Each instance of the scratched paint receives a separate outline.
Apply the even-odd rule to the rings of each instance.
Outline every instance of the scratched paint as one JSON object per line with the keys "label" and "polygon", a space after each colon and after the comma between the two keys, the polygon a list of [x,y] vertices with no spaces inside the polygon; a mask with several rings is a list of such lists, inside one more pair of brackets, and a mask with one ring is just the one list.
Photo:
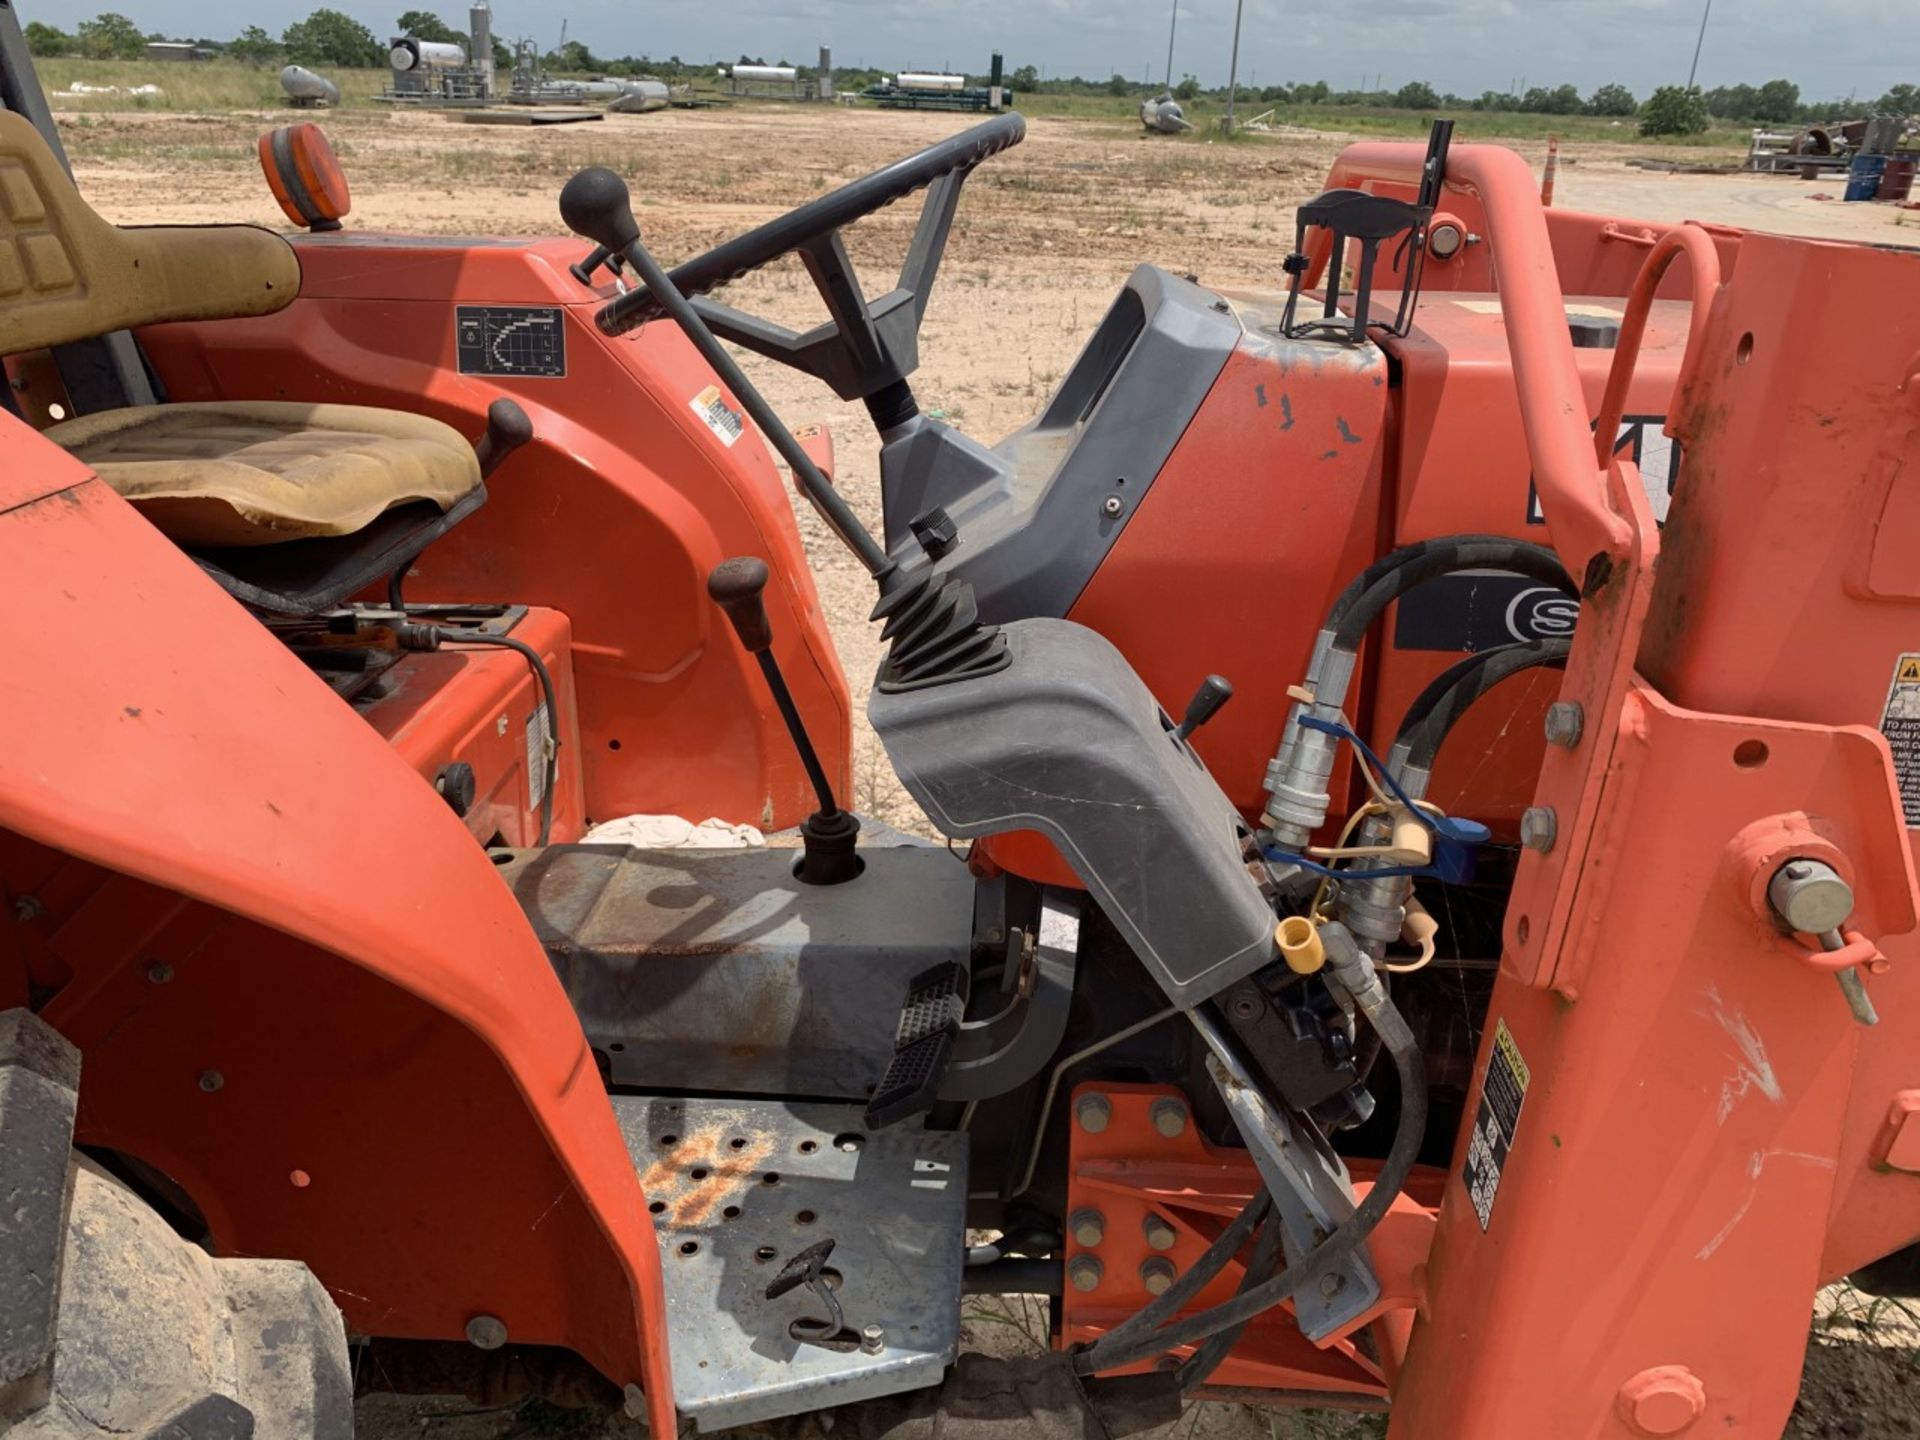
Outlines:
{"label": "scratched paint", "polygon": [[1783,1092],[1766,1053],[1764,1043],[1756,1030],[1743,1014],[1726,1006],[1716,986],[1709,986],[1704,993],[1711,1010],[1701,1012],[1717,1023],[1732,1042],[1737,1052],[1735,1069],[1721,1084],[1717,1112],[1718,1123],[1724,1124],[1737,1104],[1750,1092],[1756,1090],[1775,1104],[1783,1101]]}
{"label": "scratched paint", "polygon": [[1806,1152],[1771,1149],[1753,1152],[1747,1167],[1748,1183],[1745,1194],[1730,1217],[1696,1254],[1696,1259],[1706,1261],[1724,1244],[1746,1217],[1757,1197],[1759,1181],[1769,1159],[1787,1159],[1810,1164],[1829,1171],[1836,1169],[1836,1163],[1832,1157]]}

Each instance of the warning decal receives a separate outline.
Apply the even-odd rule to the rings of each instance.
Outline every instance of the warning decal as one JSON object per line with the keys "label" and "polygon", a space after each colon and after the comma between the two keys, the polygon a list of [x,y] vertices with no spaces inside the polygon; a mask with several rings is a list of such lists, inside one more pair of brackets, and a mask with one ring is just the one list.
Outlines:
{"label": "warning decal", "polygon": [[1522,1105],[1531,1075],[1503,1018],[1497,1022],[1492,1053],[1462,1173],[1483,1233],[1487,1229],[1506,1160],[1511,1150]]}
{"label": "warning decal", "polygon": [[530,807],[540,807],[546,795],[546,771],[549,743],[549,712],[543,699],[527,718],[524,735]]}
{"label": "warning decal", "polygon": [[1920,827],[1920,654],[1909,653],[1898,656],[1880,728],[1891,748],[1906,825]]}
{"label": "warning decal", "polygon": [[743,434],[744,426],[741,414],[727,404],[718,387],[709,385],[689,401],[690,407],[725,445],[731,448]]}

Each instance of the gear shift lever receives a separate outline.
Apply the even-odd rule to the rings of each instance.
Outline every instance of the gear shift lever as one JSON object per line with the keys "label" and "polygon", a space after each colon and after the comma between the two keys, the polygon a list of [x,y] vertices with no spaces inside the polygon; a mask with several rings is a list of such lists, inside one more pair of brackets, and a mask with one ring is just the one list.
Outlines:
{"label": "gear shift lever", "polygon": [[722,562],[709,575],[708,592],[730,621],[743,647],[755,656],[814,789],[819,808],[799,826],[805,853],[794,873],[804,884],[836,885],[855,878],[864,867],[855,850],[859,824],[856,817],[838,807],[829,782],[772,651],[772,633],[763,593],[769,578],[768,566],[756,557],[738,557]]}

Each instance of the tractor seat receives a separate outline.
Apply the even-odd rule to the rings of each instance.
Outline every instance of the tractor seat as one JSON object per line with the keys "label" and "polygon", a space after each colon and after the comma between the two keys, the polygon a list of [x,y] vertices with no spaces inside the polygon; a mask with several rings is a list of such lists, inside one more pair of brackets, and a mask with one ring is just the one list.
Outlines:
{"label": "tractor seat", "polygon": [[91,414],[49,427],[44,435],[86,464],[170,538],[184,547],[249,547],[356,534],[389,510],[428,501],[445,515],[481,484],[480,464],[469,441],[440,421],[401,412],[347,405],[230,401],[139,407]]}

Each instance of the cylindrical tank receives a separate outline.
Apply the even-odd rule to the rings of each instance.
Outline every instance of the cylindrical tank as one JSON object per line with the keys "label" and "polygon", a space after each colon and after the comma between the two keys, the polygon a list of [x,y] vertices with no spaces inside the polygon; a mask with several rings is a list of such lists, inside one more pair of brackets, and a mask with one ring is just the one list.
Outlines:
{"label": "cylindrical tank", "polygon": [[920,72],[902,72],[894,77],[897,88],[949,92],[957,92],[965,87],[965,76]]}
{"label": "cylindrical tank", "polygon": [[789,66],[757,65],[733,65],[730,71],[732,78],[738,81],[771,82],[794,82],[798,75],[797,68]]}
{"label": "cylindrical tank", "polygon": [[631,114],[648,113],[667,108],[670,103],[670,92],[666,83],[656,79],[648,78],[622,81],[619,91],[608,108],[614,112]]}
{"label": "cylindrical tank", "polygon": [[280,82],[289,99],[311,105],[339,105],[341,98],[340,91],[334,82],[301,66],[289,64],[280,71]]}
{"label": "cylindrical tank", "polygon": [[1844,201],[1855,202],[1871,201],[1876,198],[1887,162],[1887,157],[1880,155],[1863,155],[1854,155],[1849,168],[1849,176],[1843,197]]}
{"label": "cylindrical tank", "polygon": [[1888,202],[1906,202],[1912,193],[1917,169],[1920,164],[1913,155],[1896,155],[1888,158],[1877,192],[1877,199]]}
{"label": "cylindrical tank", "polygon": [[419,69],[449,69],[466,65],[467,57],[461,46],[447,42],[424,41],[408,37],[394,41],[390,53],[391,68],[398,72],[407,72]]}
{"label": "cylindrical tank", "polygon": [[470,10],[470,51],[472,63],[480,78],[483,92],[487,99],[493,98],[496,88],[495,66],[491,28],[491,12],[488,0],[475,0]]}

